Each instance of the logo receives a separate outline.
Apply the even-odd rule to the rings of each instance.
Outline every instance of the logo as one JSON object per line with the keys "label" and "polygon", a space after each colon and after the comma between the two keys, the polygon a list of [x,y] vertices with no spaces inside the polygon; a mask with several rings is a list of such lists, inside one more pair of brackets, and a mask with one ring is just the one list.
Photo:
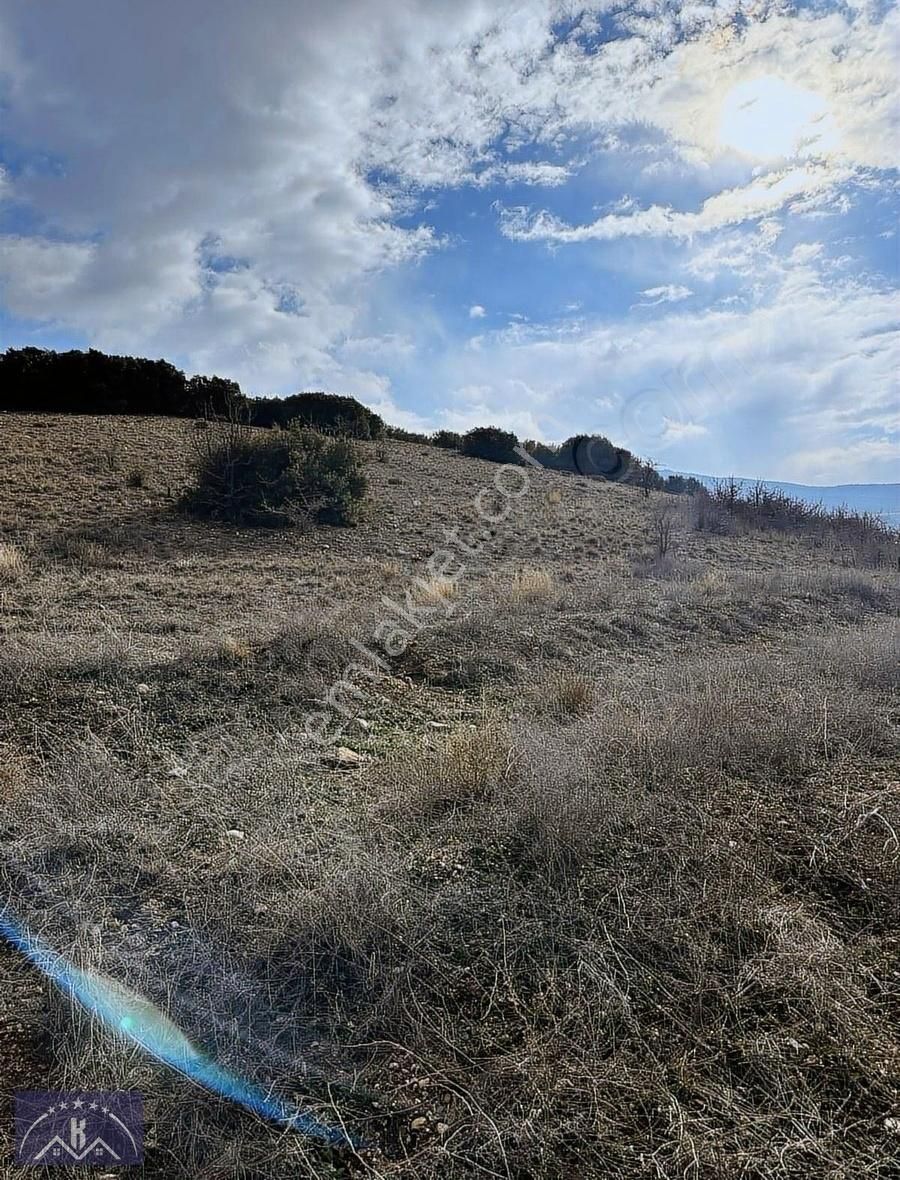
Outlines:
{"label": "logo", "polygon": [[55,1166],[103,1166],[142,1163],[143,1105],[141,1096],[132,1091],[114,1092],[18,1092],[15,1097],[15,1120],[17,1160],[20,1164]]}

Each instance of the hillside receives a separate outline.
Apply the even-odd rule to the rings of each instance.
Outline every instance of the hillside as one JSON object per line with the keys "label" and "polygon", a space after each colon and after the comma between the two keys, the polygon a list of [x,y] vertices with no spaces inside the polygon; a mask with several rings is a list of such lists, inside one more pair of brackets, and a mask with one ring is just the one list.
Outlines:
{"label": "hillside", "polygon": [[[810,485],[766,479],[756,480],[743,477],[735,477],[735,481],[742,490],[750,490],[758,483],[767,488],[813,505],[820,504],[827,509],[837,509],[844,508],[857,513],[866,513],[879,517],[894,528],[900,526],[900,483],[847,484],[829,485]],[[722,478],[690,472],[674,472],[671,468],[661,467],[660,471],[666,475],[679,474],[696,479],[710,489],[720,482]]]}
{"label": "hillside", "polygon": [[[409,442],[358,442],[370,481],[369,514],[356,529],[252,530],[205,525],[175,512],[199,429],[183,419],[0,415],[0,782],[3,895],[24,923],[56,949],[144,994],[218,1062],[362,1136],[365,1151],[329,1150],[215,1099],[88,1022],[7,945],[0,949],[0,1046],[12,1088],[137,1088],[146,1099],[147,1165],[126,1173],[160,1178],[381,1176],[416,1177],[890,1177],[900,1166],[900,764],[896,571],[855,567],[852,554],[777,534],[718,535],[692,527],[688,500],[529,467],[506,498],[496,496],[497,465]],[[407,636],[391,654],[379,646],[387,619]],[[436,574],[435,550],[453,555],[453,576]],[[661,519],[672,529],[669,552],[657,552]],[[323,711],[337,741],[315,740]]]}

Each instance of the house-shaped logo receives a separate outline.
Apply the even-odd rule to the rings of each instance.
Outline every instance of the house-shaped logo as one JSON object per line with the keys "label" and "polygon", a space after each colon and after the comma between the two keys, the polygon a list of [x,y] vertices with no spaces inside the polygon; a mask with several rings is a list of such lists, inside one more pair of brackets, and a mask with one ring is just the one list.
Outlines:
{"label": "house-shaped logo", "polygon": [[102,1166],[142,1163],[143,1113],[141,1096],[132,1092],[29,1092],[17,1092],[15,1112],[17,1159],[20,1164],[51,1166]]}

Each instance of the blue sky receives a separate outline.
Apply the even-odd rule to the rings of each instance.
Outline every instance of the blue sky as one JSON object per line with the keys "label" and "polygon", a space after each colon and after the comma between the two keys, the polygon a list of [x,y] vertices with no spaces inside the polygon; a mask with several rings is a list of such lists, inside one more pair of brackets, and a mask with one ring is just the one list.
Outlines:
{"label": "blue sky", "polygon": [[172,359],[187,370],[234,376],[249,393],[319,388],[355,394],[396,423],[424,430],[494,422],[547,441],[597,429],[668,467],[822,483],[900,479],[897,69],[900,64],[900,11],[883,3],[574,3],[564,0],[265,1],[201,0],[188,4],[0,0],[0,344],[94,347]]}

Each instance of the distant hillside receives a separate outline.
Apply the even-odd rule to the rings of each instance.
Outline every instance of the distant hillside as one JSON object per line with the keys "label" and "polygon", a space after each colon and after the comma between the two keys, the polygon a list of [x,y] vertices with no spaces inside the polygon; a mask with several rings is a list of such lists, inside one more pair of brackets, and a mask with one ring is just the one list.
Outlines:
{"label": "distant hillside", "polygon": [[[769,480],[756,480],[743,477],[735,477],[735,481],[742,489],[751,488],[760,482],[765,487],[813,504],[821,504],[828,509],[844,507],[857,512],[876,515],[892,526],[900,526],[900,483],[881,483],[820,486]],[[662,475],[680,474],[697,479],[708,487],[712,487],[724,478],[690,472],[676,472],[672,469],[660,466],[659,470]]]}

